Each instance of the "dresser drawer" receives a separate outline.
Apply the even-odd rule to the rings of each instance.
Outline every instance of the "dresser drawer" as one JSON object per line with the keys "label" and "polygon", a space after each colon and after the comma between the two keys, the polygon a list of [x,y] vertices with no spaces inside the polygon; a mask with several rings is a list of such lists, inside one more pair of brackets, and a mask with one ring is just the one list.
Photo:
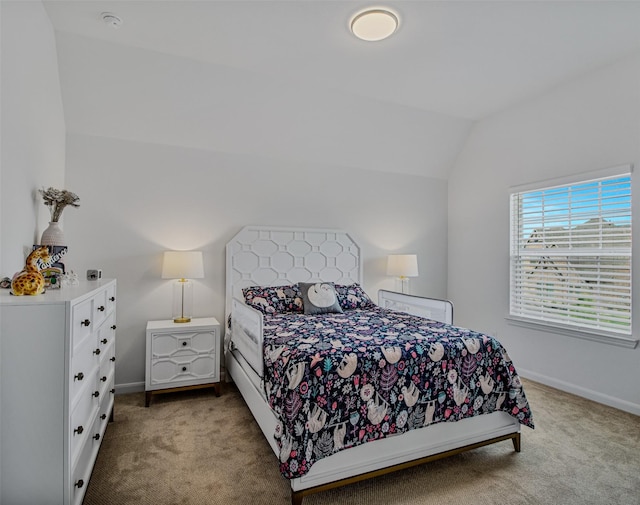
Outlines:
{"label": "dresser drawer", "polygon": [[215,352],[216,340],[216,331],[206,331],[204,332],[180,332],[154,333],[151,338],[152,342],[152,355],[155,357],[164,357],[203,353],[208,353]]}
{"label": "dresser drawer", "polygon": [[96,373],[99,361],[98,357],[95,353],[97,346],[94,336],[89,336],[78,346],[73,351],[71,359],[69,384],[70,386],[70,405],[73,407],[78,401],[78,395],[90,379],[90,375]]}
{"label": "dresser drawer", "polygon": [[98,409],[98,417],[103,421],[105,421],[105,427],[111,412],[114,404],[115,394],[115,388],[114,375],[113,373],[104,385],[103,392],[101,392],[101,400]]}
{"label": "dresser drawer", "polygon": [[[101,350],[101,352],[113,342],[115,341],[115,332],[116,328],[115,323],[115,314],[111,313],[113,314],[108,315],[106,319],[103,324],[99,328],[97,334],[97,338],[98,346]],[[102,354],[101,357],[102,360]]]}
{"label": "dresser drawer", "polygon": [[106,297],[107,309],[107,313],[111,313],[116,306],[116,285],[111,285],[106,288]]}
{"label": "dresser drawer", "polygon": [[[71,414],[70,426],[69,427],[70,432],[69,437],[71,441],[71,459],[72,464],[77,460],[82,446],[88,435],[99,404],[97,400],[99,397],[99,392],[96,383],[97,370],[95,368],[88,378],[88,382],[85,386],[79,393],[79,398]],[[98,391],[98,396],[94,395]]]}
{"label": "dresser drawer", "polygon": [[93,297],[93,318],[95,322],[95,329],[105,320],[108,315],[110,311],[108,309],[111,305],[107,303],[107,289],[102,290]]}
{"label": "dresser drawer", "polygon": [[86,438],[80,452],[78,459],[72,467],[72,485],[74,489],[72,503],[75,505],[80,505],[87,487],[91,475],[91,471],[96,458],[108,423],[108,419],[97,416],[87,431]]}
{"label": "dresser drawer", "polygon": [[[87,438],[77,459],[72,467],[71,478],[71,498],[70,503],[73,505],[81,505],[90,479],[92,467],[91,462],[94,456],[93,453],[93,445],[89,439]],[[87,431],[88,432],[92,431],[91,430],[90,426]]]}
{"label": "dresser drawer", "polygon": [[114,373],[115,367],[115,343],[111,341],[111,343],[108,347],[104,348],[102,354],[101,352],[99,367],[99,373],[98,377],[99,381],[104,382],[103,377],[107,377],[107,379]]}
{"label": "dresser drawer", "polygon": [[92,332],[95,327],[93,313],[93,303],[92,299],[88,299],[73,306],[71,317],[72,322],[71,331],[71,336],[74,348],[77,345]]}

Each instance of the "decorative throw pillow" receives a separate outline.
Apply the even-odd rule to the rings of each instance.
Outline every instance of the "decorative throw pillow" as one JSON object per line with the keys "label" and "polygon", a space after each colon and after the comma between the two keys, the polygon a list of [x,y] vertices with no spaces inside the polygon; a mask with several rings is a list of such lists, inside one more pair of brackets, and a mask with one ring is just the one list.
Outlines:
{"label": "decorative throw pillow", "polygon": [[276,294],[281,300],[285,310],[285,312],[296,312],[303,313],[303,302],[302,295],[297,285],[287,285],[285,286],[280,286],[274,287]]}
{"label": "decorative throw pillow", "polygon": [[282,308],[280,304],[280,301],[271,289],[259,286],[252,286],[242,290],[245,301],[248,305],[260,311],[265,314],[271,314],[281,312]]}
{"label": "decorative throw pillow", "polygon": [[266,314],[294,312],[303,312],[303,307],[302,296],[296,285],[289,285],[285,286],[275,286],[271,287],[255,286],[242,289],[245,301],[248,305]]}
{"label": "decorative throw pillow", "polygon": [[341,313],[343,312],[339,302],[337,294],[335,289],[333,283],[325,283],[321,282],[315,283],[305,283],[299,282],[298,287],[302,294],[304,307],[304,314],[309,314],[313,315],[327,313]]}
{"label": "decorative throw pillow", "polygon": [[358,283],[356,283],[349,285],[335,285],[335,287],[340,305],[343,310],[360,309],[369,309],[375,306],[373,302]]}

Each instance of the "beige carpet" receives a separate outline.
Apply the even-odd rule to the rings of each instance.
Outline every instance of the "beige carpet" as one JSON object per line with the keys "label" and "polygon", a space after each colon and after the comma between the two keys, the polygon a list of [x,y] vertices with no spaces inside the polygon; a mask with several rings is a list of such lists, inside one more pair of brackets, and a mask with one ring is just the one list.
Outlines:
{"label": "beige carpet", "polygon": [[[522,429],[522,453],[515,453],[510,440],[450,458],[345,487],[304,497],[303,505],[410,505],[453,504],[636,505],[640,505],[640,417],[615,410],[526,380],[525,387],[534,415],[536,430]],[[154,396],[151,408],[144,408],[144,394],[116,396],[115,421],[109,425],[87,492],[84,505],[278,505],[291,503],[288,482],[280,476],[276,459],[234,385],[227,385],[218,399],[208,390]]]}

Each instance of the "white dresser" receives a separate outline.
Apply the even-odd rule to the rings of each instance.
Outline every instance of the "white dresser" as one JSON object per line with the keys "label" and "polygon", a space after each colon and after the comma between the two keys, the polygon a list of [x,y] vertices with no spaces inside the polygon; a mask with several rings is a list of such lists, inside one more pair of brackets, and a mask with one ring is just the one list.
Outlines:
{"label": "white dresser", "polygon": [[113,418],[116,318],[116,280],[82,281],[79,286],[65,287],[36,296],[10,296],[8,290],[0,290],[0,451],[1,457],[0,480],[0,502],[4,505],[80,505],[83,499],[107,424]]}

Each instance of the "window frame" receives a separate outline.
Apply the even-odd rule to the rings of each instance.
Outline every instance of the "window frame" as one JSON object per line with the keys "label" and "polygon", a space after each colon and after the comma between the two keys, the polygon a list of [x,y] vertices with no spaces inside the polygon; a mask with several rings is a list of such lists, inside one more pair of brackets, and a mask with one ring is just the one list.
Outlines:
{"label": "window frame", "polygon": [[[600,342],[631,348],[636,348],[639,339],[633,337],[633,308],[632,304],[633,290],[633,238],[629,248],[629,274],[630,290],[629,313],[630,323],[627,331],[610,331],[603,328],[591,327],[540,318],[528,317],[514,312],[514,299],[517,295],[515,287],[518,286],[515,260],[520,257],[519,252],[522,248],[519,224],[520,214],[514,216],[514,196],[541,191],[547,191],[555,188],[559,189],[601,180],[627,176],[631,178],[630,187],[632,191],[633,177],[633,166],[629,164],[596,171],[586,172],[566,177],[551,179],[509,188],[509,218],[510,225],[509,248],[509,272],[510,278],[508,315],[505,319],[511,324],[541,331],[545,331]],[[631,216],[634,203],[630,200],[629,216]],[[633,227],[631,222],[631,233],[633,237]]]}

